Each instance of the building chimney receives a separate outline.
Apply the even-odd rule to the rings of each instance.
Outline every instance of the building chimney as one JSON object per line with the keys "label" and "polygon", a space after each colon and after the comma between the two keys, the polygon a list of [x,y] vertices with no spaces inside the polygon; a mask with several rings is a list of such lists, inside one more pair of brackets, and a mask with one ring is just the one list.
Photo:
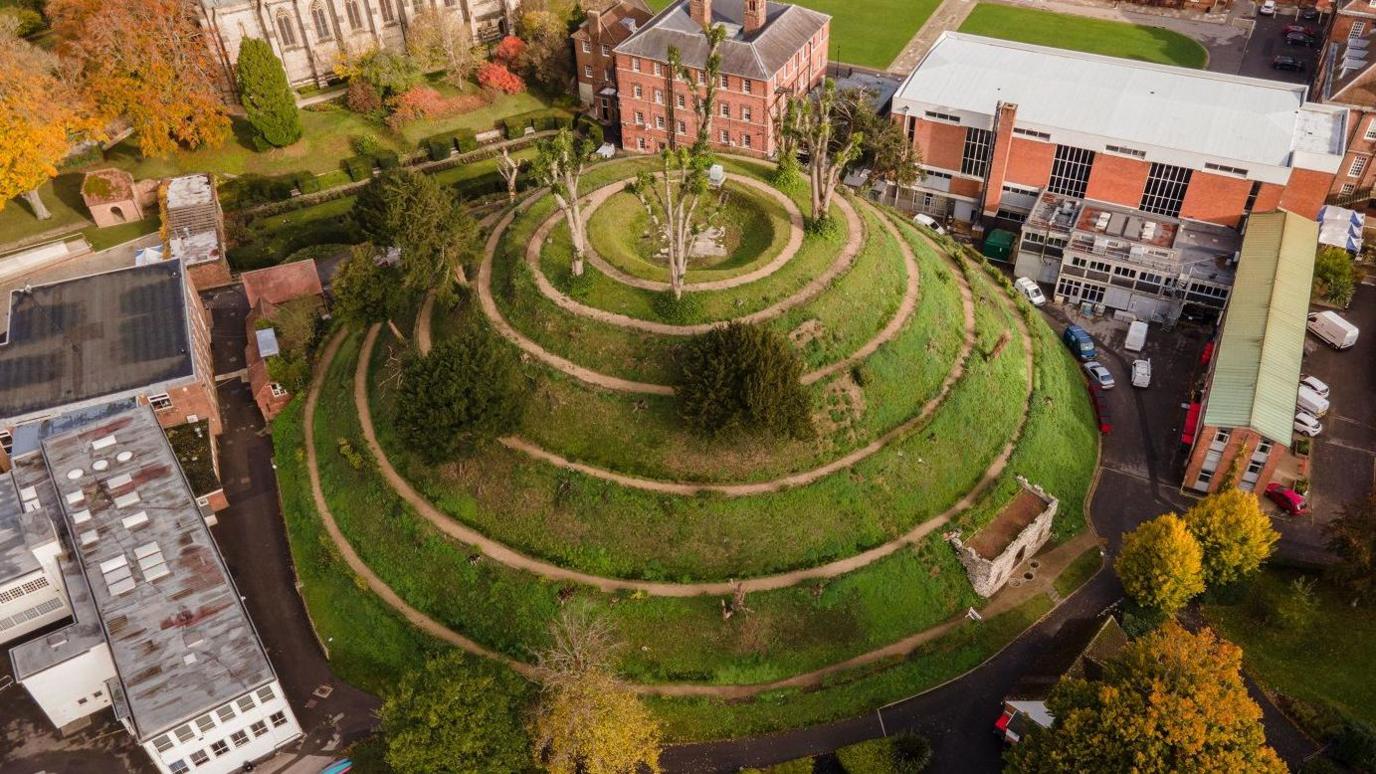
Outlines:
{"label": "building chimney", "polygon": [[767,9],[767,0],[744,0],[744,18],[743,30],[745,35],[752,35],[765,26]]}
{"label": "building chimney", "polygon": [[601,10],[597,8],[591,8],[586,10],[586,19],[588,23],[588,31],[594,33],[601,31],[600,18]]}
{"label": "building chimney", "polygon": [[711,22],[712,11],[711,0],[689,0],[690,17],[701,27],[706,28],[710,26]]}

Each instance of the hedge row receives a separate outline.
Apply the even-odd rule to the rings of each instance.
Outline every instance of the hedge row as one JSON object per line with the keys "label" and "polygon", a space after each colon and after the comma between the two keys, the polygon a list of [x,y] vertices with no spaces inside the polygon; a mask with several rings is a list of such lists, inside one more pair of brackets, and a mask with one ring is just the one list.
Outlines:
{"label": "hedge row", "polygon": [[447,158],[455,152],[466,153],[476,150],[479,146],[475,132],[466,128],[434,135],[420,140],[420,147],[425,150],[431,161],[438,161]]}
{"label": "hedge row", "polygon": [[342,167],[351,180],[355,182],[362,181],[370,178],[375,167],[384,170],[395,168],[401,166],[401,160],[397,153],[392,151],[384,151],[370,156],[360,155],[347,158],[342,161]]}
{"label": "hedge row", "polygon": [[571,128],[573,124],[573,116],[567,111],[557,108],[546,108],[515,115],[503,119],[499,122],[507,139],[515,139],[523,136],[528,128],[532,128],[537,132]]}

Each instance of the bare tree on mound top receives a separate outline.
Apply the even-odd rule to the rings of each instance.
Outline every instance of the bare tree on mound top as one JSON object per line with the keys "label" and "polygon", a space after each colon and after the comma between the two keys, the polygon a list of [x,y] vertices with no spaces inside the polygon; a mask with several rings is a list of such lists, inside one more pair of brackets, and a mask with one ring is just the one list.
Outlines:
{"label": "bare tree on mound top", "polygon": [[782,117],[790,124],[782,130],[793,137],[798,151],[807,156],[807,168],[811,189],[811,219],[814,224],[821,224],[829,218],[832,197],[844,168],[863,151],[864,133],[852,132],[846,137],[838,137],[836,109],[838,100],[835,82],[828,77],[817,94],[791,97]]}
{"label": "bare tree on mound top", "polygon": [[[703,226],[695,216],[709,192],[709,172],[713,158],[709,149],[716,92],[720,82],[720,45],[725,36],[725,27],[718,25],[705,30],[709,47],[702,71],[695,71],[682,62],[677,48],[671,47],[668,52],[670,146],[661,153],[662,167],[658,174],[646,172],[638,176],[631,189],[651,211],[663,217],[671,289],[675,300],[682,299],[691,245]],[[679,147],[675,140],[678,121],[673,111],[677,101],[677,85],[680,80],[692,94],[693,113],[696,124],[696,136],[691,148]]]}

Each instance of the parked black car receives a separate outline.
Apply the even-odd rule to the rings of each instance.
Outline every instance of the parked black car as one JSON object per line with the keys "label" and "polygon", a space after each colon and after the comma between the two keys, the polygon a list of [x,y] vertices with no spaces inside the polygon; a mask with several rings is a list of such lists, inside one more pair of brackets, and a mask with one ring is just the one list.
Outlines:
{"label": "parked black car", "polygon": [[1315,45],[1317,41],[1315,37],[1303,33],[1293,32],[1285,34],[1285,41],[1287,45],[1294,46],[1300,46],[1311,47]]}
{"label": "parked black car", "polygon": [[1296,57],[1281,55],[1273,58],[1272,67],[1277,70],[1284,70],[1297,72],[1301,72],[1305,70],[1305,63]]}
{"label": "parked black car", "polygon": [[1302,20],[1309,21],[1316,20],[1321,16],[1316,6],[1310,6],[1303,6],[1299,8],[1298,14],[1298,18]]}

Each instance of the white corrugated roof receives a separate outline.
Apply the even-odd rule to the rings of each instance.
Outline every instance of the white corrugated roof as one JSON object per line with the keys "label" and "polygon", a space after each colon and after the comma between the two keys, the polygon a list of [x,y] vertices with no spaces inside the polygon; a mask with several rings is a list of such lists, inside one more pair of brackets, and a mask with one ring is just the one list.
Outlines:
{"label": "white corrugated roof", "polygon": [[905,100],[991,115],[1000,101],[1018,105],[1017,123],[1060,128],[1122,141],[1279,166],[1290,166],[1292,150],[1341,155],[1341,117],[1323,106],[1307,103],[1305,86],[1148,63],[950,32],[946,32],[901,86],[895,98],[896,106]]}

